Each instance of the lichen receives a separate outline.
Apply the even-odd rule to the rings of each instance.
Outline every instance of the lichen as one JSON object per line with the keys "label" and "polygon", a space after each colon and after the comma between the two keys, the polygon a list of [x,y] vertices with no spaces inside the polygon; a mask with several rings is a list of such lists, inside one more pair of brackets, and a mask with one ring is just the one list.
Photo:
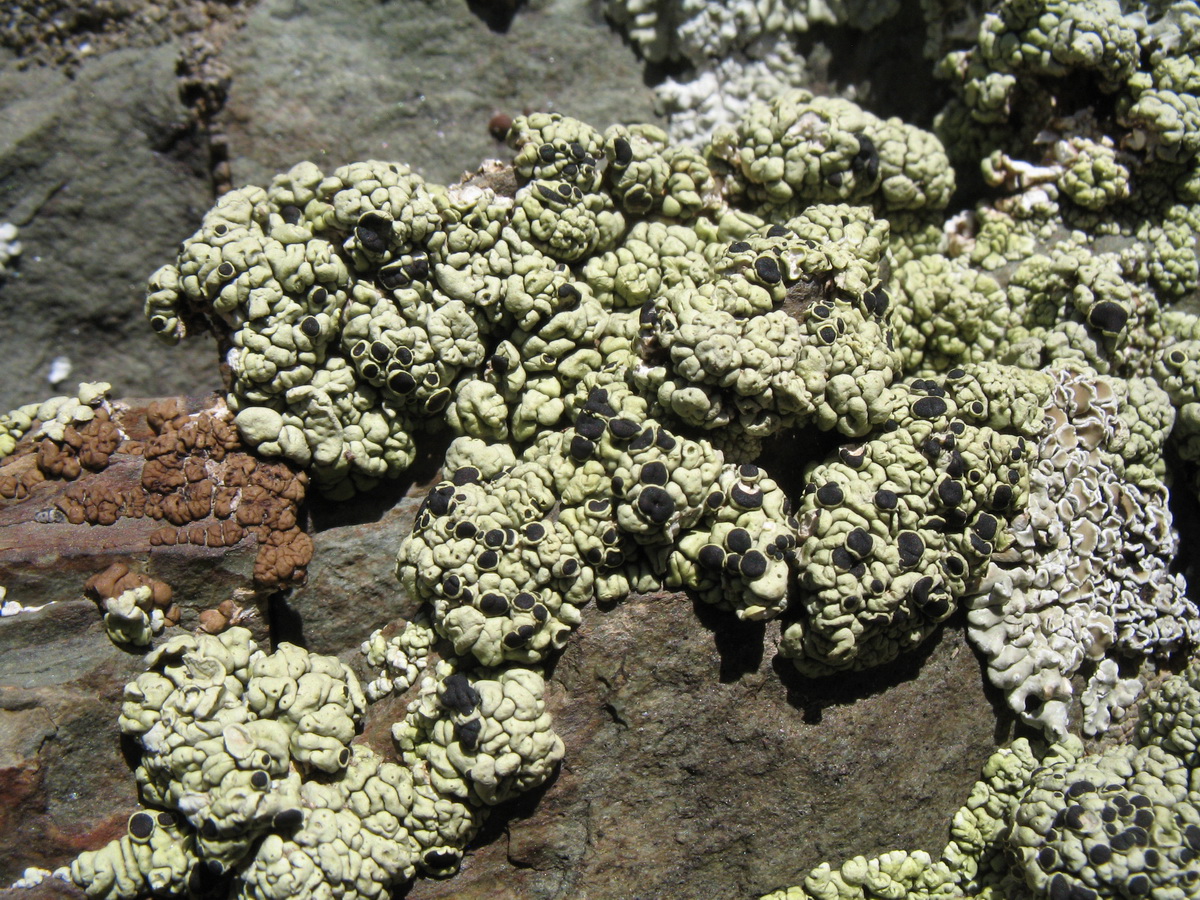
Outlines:
{"label": "lichen", "polygon": [[120,729],[141,745],[136,774],[144,810],[130,817],[127,834],[99,850],[84,852],[62,872],[94,897],[133,898],[151,891],[178,894],[211,888],[222,877],[237,876],[231,896],[254,898],[317,896],[332,891],[349,898],[382,898],[421,869],[436,874],[450,873],[492,805],[545,782],[563,752],[545,711],[541,675],[531,668],[462,674],[445,662],[422,686],[421,696],[395,730],[402,763],[387,762],[367,746],[350,744],[368,704],[355,675],[344,663],[283,642],[270,655],[258,649],[245,629],[234,626],[220,635],[175,636],[148,655],[149,670],[125,688]]}
{"label": "lichen", "polygon": [[[593,126],[553,112],[516,117],[508,133],[512,165],[491,162],[452,187],[432,186],[400,163],[361,161],[326,174],[311,163],[221,198],[173,263],[153,275],[145,307],[152,327],[168,341],[208,328],[222,341],[233,426],[259,457],[286,460],[336,501],[403,475],[430,430],[457,436],[396,557],[397,578],[422,613],[372,633],[363,648],[378,675],[363,694],[342,665],[286,645],[266,656],[235,627],[218,637],[174,638],[150,655],[152,671],[130,687],[123,727],[143,743],[139,782],[147,807],[173,814],[153,828],[141,818],[117,849],[80,857],[71,875],[95,895],[131,896],[153,882],[174,886],[196,858],[236,873],[245,896],[376,895],[416,872],[451,874],[490,807],[546,781],[564,750],[550,723],[543,670],[563,650],[592,600],[614,603],[634,592],[680,589],[749,621],[780,619],[779,653],[809,678],[882,665],[919,646],[964,607],[969,637],[1013,712],[1057,742],[1047,750],[1020,739],[990,759],[941,856],[901,851],[819,868],[780,898],[1111,896],[1117,887],[1174,898],[1195,890],[1200,831],[1193,788],[1196,671],[1151,695],[1139,743],[1088,755],[1072,732],[1103,733],[1144,691],[1140,673],[1195,651],[1200,615],[1181,575],[1169,496],[1200,464],[1200,322],[1187,303],[1199,284],[1195,4],[1157,3],[1134,15],[1112,0],[1002,0],[938,67],[954,95],[931,133],[842,99],[784,90],[690,146],[649,125]],[[714,4],[675,35],[654,3],[609,5],[648,58],[666,59],[735,7]],[[408,698],[394,734],[399,763],[350,742],[370,700]],[[41,439],[56,477],[78,469],[65,423]],[[183,683],[228,701],[161,717],[162,704],[185,705]],[[13,447],[37,417],[18,410],[0,423]],[[973,209],[951,209],[959,181],[977,188]],[[784,30],[803,28],[796,5],[779,5]],[[830,14],[886,15],[888,4]],[[197,745],[219,763],[196,764]]]}

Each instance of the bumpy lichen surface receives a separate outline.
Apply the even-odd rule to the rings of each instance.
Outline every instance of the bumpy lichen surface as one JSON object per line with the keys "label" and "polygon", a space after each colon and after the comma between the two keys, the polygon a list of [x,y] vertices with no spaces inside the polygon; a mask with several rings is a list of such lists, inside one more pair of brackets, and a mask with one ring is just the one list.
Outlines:
{"label": "bumpy lichen surface", "polygon": [[723,464],[721,454],[705,443],[676,435],[646,415],[646,402],[621,382],[589,376],[571,400],[577,412],[573,429],[548,435],[528,449],[523,459],[504,466],[506,447],[478,446],[432,491],[418,513],[412,534],[401,546],[396,569],[409,594],[431,602],[434,628],[453,642],[456,653],[471,655],[487,666],[506,661],[539,662],[562,647],[580,618],[579,608],[595,596],[608,600],[622,599],[630,590],[653,590],[664,586],[695,589],[704,599],[734,609],[742,618],[773,618],[786,607],[788,574],[796,543],[796,522],[784,493],[756,464]]}
{"label": "bumpy lichen surface", "polygon": [[[1088,756],[1071,732],[1103,733],[1143,692],[1138,670],[1194,651],[1200,615],[1181,574],[1169,495],[1200,463],[1200,322],[1188,300],[1200,285],[1195,56],[1200,52],[1200,12],[1188,1],[1128,12],[1114,1],[1004,0],[939,67],[954,95],[932,133],[808,91],[785,91],[690,147],[647,125],[616,125],[603,132],[557,113],[518,117],[508,135],[513,164],[489,163],[457,186],[432,186],[402,165],[368,160],[325,173],[310,164],[223,197],[173,263],[153,275],[146,306],[152,327],[170,341],[207,326],[222,340],[237,430],[261,454],[301,465],[326,494],[341,499],[405,472],[425,432],[443,427],[458,436],[397,557],[398,580],[425,607],[418,619],[374,632],[363,646],[376,676],[362,696],[346,677],[326,722],[235,703],[187,715],[243,716],[234,727],[273,733],[272,800],[261,809],[239,766],[200,768],[147,724],[140,784],[150,808],[118,849],[77,864],[74,878],[97,894],[127,896],[151,884],[175,885],[197,858],[235,869],[247,895],[371,895],[417,871],[452,873],[487,808],[545,781],[563,750],[551,727],[540,667],[562,649],[593,598],[614,603],[634,591],[682,589],[748,620],[780,619],[779,651],[808,677],[882,665],[917,646],[964,606],[970,637],[1014,713],[1060,742],[1044,751],[1020,740],[991,759],[940,856],[900,852],[819,869],[781,898],[1194,896],[1200,838],[1193,783],[1196,671],[1151,696],[1140,743]],[[400,764],[348,745],[365,703],[421,686],[394,732]],[[654,18],[664,4],[613,5],[648,55],[670,56]],[[252,698],[253,664],[195,663],[192,672]],[[952,210],[954,163],[988,191],[974,209]],[[168,682],[171,654],[223,658],[214,644],[152,657]],[[256,659],[301,674],[298,649]],[[318,848],[340,840],[352,865],[332,864]],[[369,882],[354,875],[365,854],[376,861]],[[19,431],[21,411],[0,425]]]}
{"label": "bumpy lichen surface", "polygon": [[[762,438],[799,423],[859,435],[886,416],[880,397],[900,364],[889,333],[880,266],[890,238],[887,223],[862,206],[803,206],[814,199],[873,203],[880,210],[937,210],[946,204],[954,178],[934,137],[897,122],[884,123],[841,100],[831,107],[803,92],[788,95],[718,141],[706,153],[671,147],[655,129],[614,127],[603,135],[575,119],[542,114],[517,119],[508,137],[516,153],[512,170],[493,167],[450,189],[430,186],[402,165],[377,162],[353,164],[326,176],[309,163],[278,177],[269,189],[248,188],[225,195],[171,265],[154,274],[145,309],[154,330],[172,342],[205,325],[228,345],[229,403],[243,438],[267,456],[283,456],[308,469],[324,492],[340,498],[407,469],[419,430],[443,424],[469,437],[525,443],[567,420],[565,399],[586,374],[606,365],[637,371],[638,389],[687,424],[702,428],[736,457],[750,459]],[[784,136],[794,121],[809,122],[801,140],[750,146],[749,134],[765,128]]]}
{"label": "bumpy lichen surface", "polygon": [[4,281],[9,269],[20,255],[22,250],[22,246],[19,240],[19,231],[16,226],[8,222],[0,222],[0,282]]}
{"label": "bumpy lichen surface", "polygon": [[149,646],[154,635],[162,631],[167,623],[176,624],[180,617],[180,610],[171,604],[173,590],[165,583],[133,571],[124,563],[114,563],[104,570],[93,575],[84,585],[85,593],[94,600],[102,611],[106,632],[115,643],[142,647]]}
{"label": "bumpy lichen surface", "polygon": [[148,655],[149,670],[126,687],[120,725],[142,747],[135,775],[145,810],[130,817],[127,835],[72,862],[67,874],[93,897],[131,898],[153,891],[173,894],[210,892],[221,877],[235,876],[232,897],[261,898],[321,897],[380,898],[421,870],[438,875],[454,870],[465,846],[493,805],[545,781],[562,755],[562,745],[545,714],[542,676],[533,669],[457,672],[446,662],[423,685],[419,699],[396,729],[403,763],[387,762],[365,745],[350,745],[368,704],[355,675],[343,662],[285,643],[269,654],[258,649],[245,628],[233,627],[220,635],[176,636]]}
{"label": "bumpy lichen surface", "polygon": [[784,631],[781,649],[806,674],[826,674],[830,669],[863,668],[886,662],[918,644],[955,610],[957,598],[975,589],[994,551],[1005,549],[1011,540],[1004,523],[1025,505],[1033,438],[1041,428],[1041,406],[1049,388],[1040,374],[1006,371],[1003,367],[982,365],[951,370],[942,380],[916,379],[891,391],[892,414],[878,434],[809,469],[800,516],[800,568],[807,615]]}
{"label": "bumpy lichen surface", "polygon": [[[76,396],[56,396],[39,403],[27,404],[0,416],[0,460],[12,454],[18,442],[28,434],[32,438],[47,438],[59,444],[64,443],[67,428],[80,429],[95,421],[97,410],[103,410],[106,417],[108,393],[111,387],[108,383],[80,383]],[[76,474],[80,466],[74,466]]]}

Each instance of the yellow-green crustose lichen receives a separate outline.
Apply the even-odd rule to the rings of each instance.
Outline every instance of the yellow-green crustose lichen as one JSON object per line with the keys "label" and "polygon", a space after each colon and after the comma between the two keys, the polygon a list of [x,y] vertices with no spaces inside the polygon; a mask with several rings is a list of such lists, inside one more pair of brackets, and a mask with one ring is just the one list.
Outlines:
{"label": "yellow-green crustose lichen", "polygon": [[387,762],[367,746],[350,744],[368,704],[355,675],[343,662],[284,643],[271,654],[258,649],[244,628],[233,627],[221,635],[175,636],[148,655],[149,670],[126,687],[120,722],[122,732],[138,741],[142,750],[135,774],[146,809],[130,817],[127,834],[99,850],[82,853],[65,873],[94,897],[134,897],[148,893],[192,894],[207,891],[224,872],[237,872],[235,897],[264,898],[336,895],[351,898],[381,898],[419,871],[443,875],[455,870],[464,848],[494,804],[545,782],[564,751],[545,711],[542,675],[534,669],[457,671],[445,662],[424,683],[406,718],[394,727],[401,763]]}

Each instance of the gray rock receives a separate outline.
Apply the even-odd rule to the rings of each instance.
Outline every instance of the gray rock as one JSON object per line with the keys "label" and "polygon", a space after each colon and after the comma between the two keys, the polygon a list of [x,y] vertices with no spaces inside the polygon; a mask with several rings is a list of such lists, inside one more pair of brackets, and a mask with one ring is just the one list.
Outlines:
{"label": "gray rock", "polygon": [[359,159],[403,161],[434,182],[451,183],[489,156],[508,156],[507,148],[488,134],[488,121],[496,112],[556,111],[581,118],[602,129],[615,122],[655,121],[652,91],[644,84],[640,64],[601,18],[596,4],[579,1],[536,4],[519,10],[506,34],[494,32],[462,2],[311,3],[304,0],[264,0],[222,54],[233,76],[224,121],[235,185],[266,182],[275,174],[307,158],[328,169]]}
{"label": "gray rock", "polygon": [[352,665],[362,659],[357,649],[372,631],[400,618],[411,618],[420,606],[403,594],[395,574],[395,556],[401,541],[411,530],[415,516],[429,489],[441,479],[440,465],[447,440],[421,435],[425,451],[401,482],[383,485],[349,503],[331,503],[316,496],[309,498],[314,550],[305,584],[271,601],[273,639],[291,641],[319,653],[340,655]]}
{"label": "gray rock", "polygon": [[77,381],[110,381],[119,394],[200,391],[220,387],[213,341],[197,341],[184,348],[168,348],[151,333],[141,314],[146,278],[193,229],[211,200],[204,155],[193,140],[186,111],[176,95],[174,46],[166,45],[151,49],[123,49],[87,60],[72,78],[52,67],[19,67],[11,57],[0,57],[0,210],[0,220],[18,224],[24,253],[0,288],[6,326],[0,330],[0,411],[62,393],[46,381],[53,358],[66,356],[73,370],[64,387],[72,391]]}

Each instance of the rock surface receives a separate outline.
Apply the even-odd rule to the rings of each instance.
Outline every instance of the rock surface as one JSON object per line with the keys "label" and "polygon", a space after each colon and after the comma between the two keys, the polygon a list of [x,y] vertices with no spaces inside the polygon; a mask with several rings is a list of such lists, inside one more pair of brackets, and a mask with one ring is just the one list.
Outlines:
{"label": "rock surface", "polygon": [[253,11],[242,30],[227,43],[224,56],[231,69],[232,84],[224,118],[234,184],[261,183],[305,158],[327,169],[359,159],[400,160],[434,182],[451,183],[489,156],[509,156],[507,148],[489,134],[488,122],[495,113],[516,115],[524,111],[559,111],[603,127],[614,122],[655,121],[651,91],[643,82],[640,64],[603,20],[596,4],[558,0],[524,6],[505,32],[494,31],[464,3],[305,3],[294,0],[264,0]]}
{"label": "rock surface", "polygon": [[739,625],[721,614],[700,615],[684,596],[665,594],[634,598],[609,611],[592,609],[553,671],[552,711],[567,748],[562,771],[541,798],[524,799],[512,821],[493,824],[454,880],[418,883],[408,896],[418,898],[644,898],[751,897],[789,883],[824,859],[910,846],[939,852],[945,841],[945,822],[962,801],[993,746],[994,714],[983,695],[976,663],[959,629],[948,630],[923,661],[837,684],[806,682],[772,663],[772,649],[763,652],[763,629]]}
{"label": "rock surface", "polygon": [[194,227],[212,199],[202,153],[190,134],[187,114],[175,91],[176,48],[165,45],[149,49],[122,49],[87,61],[73,77],[49,67],[18,68],[15,60],[0,58],[0,220],[19,225],[23,253],[0,289],[6,323],[0,338],[0,410],[62,393],[48,382],[54,359],[65,358],[72,368],[64,386],[72,389],[79,380],[110,381],[121,394],[213,389],[220,385],[213,363],[215,343],[202,340],[178,352],[160,344],[141,319],[146,277]]}
{"label": "rock surface", "polygon": [[79,599],[60,601],[41,610],[0,619],[0,796],[0,881],[9,885],[27,865],[52,869],[79,851],[104,844],[124,830],[134,789],[115,722],[124,683],[139,674],[140,657],[118,649],[107,639],[94,602]]}

